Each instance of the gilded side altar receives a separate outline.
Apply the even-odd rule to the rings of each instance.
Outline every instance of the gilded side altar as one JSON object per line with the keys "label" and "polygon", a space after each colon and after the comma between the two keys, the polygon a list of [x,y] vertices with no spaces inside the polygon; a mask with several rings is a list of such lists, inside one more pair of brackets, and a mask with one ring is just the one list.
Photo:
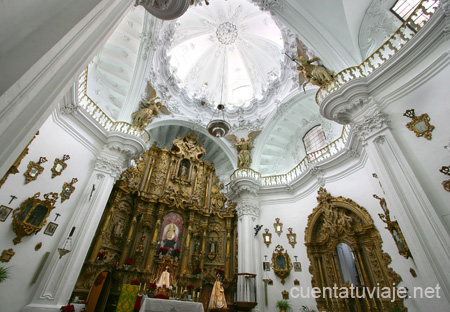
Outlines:
{"label": "gilded side altar", "polygon": [[123,172],[121,177],[114,187],[72,295],[86,298],[101,272],[108,272],[108,276],[103,283],[103,289],[98,299],[97,305],[109,306],[114,304],[123,284],[139,281],[143,285],[150,283],[156,283],[162,272],[169,267],[171,289],[169,295],[181,297],[181,290],[190,285],[191,292],[205,304],[208,302],[216,277],[217,270],[224,270],[223,284],[228,302],[232,302],[232,297],[236,288],[235,275],[237,266],[236,249],[236,231],[235,204],[229,201],[220,191],[223,187],[216,175],[214,165],[200,158],[207,153],[202,144],[198,144],[195,133],[190,133],[183,138],[177,136],[173,141],[171,151],[167,148],[158,148],[155,144],[138,159],[134,160],[134,165]]}

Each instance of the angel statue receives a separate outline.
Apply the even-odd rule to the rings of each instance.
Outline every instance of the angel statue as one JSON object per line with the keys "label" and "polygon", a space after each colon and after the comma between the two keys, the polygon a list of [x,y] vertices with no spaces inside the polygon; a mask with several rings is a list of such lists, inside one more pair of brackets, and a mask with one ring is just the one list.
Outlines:
{"label": "angel statue", "polygon": [[238,168],[240,169],[249,168],[252,162],[250,149],[251,150],[253,148],[252,141],[261,131],[261,130],[257,131],[253,131],[248,134],[248,138],[246,141],[243,137],[238,142],[236,135],[229,135],[225,137],[232,142],[234,147],[237,149],[238,153]]}
{"label": "angel statue", "polygon": [[315,65],[311,63],[320,62],[320,58],[316,57],[309,59],[308,55],[306,54],[306,50],[302,42],[296,37],[297,45],[297,57],[291,59],[297,63],[297,68],[299,71],[299,85],[304,88],[309,83],[321,87],[333,80],[335,73],[321,65]]}
{"label": "angel statue", "polygon": [[133,123],[136,127],[140,128],[144,128],[151,123],[154,117],[158,117],[159,113],[170,114],[166,106],[161,103],[160,98],[156,94],[156,92],[150,84],[149,82],[147,85],[147,100],[141,100],[139,104],[139,110],[133,113],[131,116],[133,119]]}

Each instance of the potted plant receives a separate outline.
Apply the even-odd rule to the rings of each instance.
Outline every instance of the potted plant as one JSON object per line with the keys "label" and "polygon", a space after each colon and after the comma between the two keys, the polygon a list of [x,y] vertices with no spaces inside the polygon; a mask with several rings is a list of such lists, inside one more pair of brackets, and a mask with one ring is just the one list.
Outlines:
{"label": "potted plant", "polygon": [[290,301],[284,300],[281,300],[277,301],[276,305],[280,312],[287,312],[291,307],[291,306],[289,302]]}
{"label": "potted plant", "polygon": [[132,259],[131,258],[127,258],[124,262],[123,265],[125,270],[127,270],[131,267],[132,263]]}
{"label": "potted plant", "polygon": [[225,271],[224,270],[219,268],[220,269],[216,269],[216,276],[219,276],[222,281],[225,275]]}
{"label": "potted plant", "polygon": [[140,285],[140,281],[136,279],[135,279],[133,280],[132,280],[130,284],[133,285]]}
{"label": "potted plant", "polygon": [[155,291],[157,287],[156,283],[149,283],[147,284],[148,290],[148,296],[149,298],[153,298],[154,294]]}
{"label": "potted plant", "polygon": [[9,267],[6,267],[0,266],[0,283],[1,283],[10,277]]}
{"label": "potted plant", "polygon": [[180,257],[180,253],[181,253],[180,249],[174,249],[172,252],[172,257],[174,258],[175,262],[177,262],[179,257]]}
{"label": "potted plant", "polygon": [[106,260],[106,254],[102,253],[103,252],[98,252],[96,259],[96,261],[100,262],[104,260],[105,258]]}
{"label": "potted plant", "polygon": [[75,312],[75,309],[74,305],[68,304],[70,305],[63,306],[60,308],[60,312]]}
{"label": "potted plant", "polygon": [[161,258],[168,253],[169,249],[170,248],[164,247],[160,247],[157,252],[158,252],[158,253],[160,257]]}

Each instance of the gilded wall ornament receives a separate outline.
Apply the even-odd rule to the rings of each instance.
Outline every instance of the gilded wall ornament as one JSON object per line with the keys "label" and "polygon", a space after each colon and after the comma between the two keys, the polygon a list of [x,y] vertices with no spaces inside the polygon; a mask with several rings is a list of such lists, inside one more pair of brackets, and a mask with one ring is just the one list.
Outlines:
{"label": "gilded wall ornament", "polygon": [[296,234],[291,232],[294,230],[292,228],[288,228],[289,233],[286,234],[286,235],[288,239],[289,244],[293,247],[291,248],[295,248],[296,242],[297,244],[296,239]]}
{"label": "gilded wall ornament", "polygon": [[[446,175],[450,175],[450,166],[443,166],[439,171],[444,174]],[[442,184],[443,186],[446,191],[450,192],[450,179],[442,182]]]}
{"label": "gilded wall ornament", "polygon": [[34,247],[35,251],[38,251],[42,246],[42,242],[38,242],[40,243],[36,244],[35,249]]}
{"label": "gilded wall ornament", "polygon": [[30,161],[28,165],[27,170],[24,174],[26,181],[25,179],[25,184],[26,184],[37,179],[38,175],[42,173],[44,169],[41,165],[43,163],[47,162],[47,159],[44,157],[40,157],[38,162]]}
{"label": "gilded wall ornament", "polygon": [[23,158],[27,155],[29,151],[29,147],[31,143],[36,137],[39,133],[39,130],[34,137],[33,137],[25,148],[19,156],[0,181],[0,189],[5,182],[10,174],[15,174],[19,172],[18,168]]}
{"label": "gilded wall ornament", "polygon": [[266,232],[262,234],[264,243],[265,243],[268,248],[271,243],[272,234],[270,232],[269,234],[269,229],[266,228],[264,231]]}
{"label": "gilded wall ornament", "polygon": [[384,214],[378,214],[381,220],[387,225],[386,227],[391,233],[393,237],[399,251],[399,254],[406,258],[411,257],[411,253],[401,230],[399,226],[397,221],[392,221],[390,218],[390,212],[387,206],[385,199],[379,197],[375,194],[372,196],[380,201],[380,205],[384,212]]}
{"label": "gilded wall ornament", "polygon": [[285,290],[282,292],[282,298],[285,299],[289,299],[289,292]]}
{"label": "gilded wall ornament", "polygon": [[290,258],[288,254],[281,245],[277,245],[273,253],[272,258],[271,266],[275,274],[282,279],[281,281],[283,284],[285,278],[288,276],[293,266],[290,260]]}
{"label": "gilded wall ornament", "polygon": [[276,223],[274,223],[275,232],[278,234],[279,237],[281,235],[282,231],[283,224],[279,222],[281,220],[278,218],[276,218]]}
{"label": "gilded wall ornament", "polygon": [[44,200],[39,199],[40,194],[38,191],[34,196],[27,199],[21,203],[20,207],[14,210],[13,215],[13,229],[17,236],[13,241],[15,245],[21,242],[22,237],[27,236],[40,231],[47,223],[47,218],[52,210],[55,208],[55,203],[58,198],[58,193],[49,193],[44,195]]}
{"label": "gilded wall ornament", "polygon": [[3,262],[9,262],[11,258],[15,255],[15,253],[11,247],[10,249],[6,250],[6,249],[2,251],[2,253],[0,257],[0,261]]}
{"label": "gilded wall ornament", "polygon": [[57,176],[61,175],[62,172],[66,169],[67,165],[65,162],[66,160],[70,159],[70,156],[65,154],[62,159],[60,159],[56,158],[54,161],[54,165],[51,170],[52,172],[52,179],[56,177]]}
{"label": "gilded wall ornament", "polygon": [[2,205],[0,207],[0,221],[3,222],[7,219],[12,210],[13,209],[6,206]]}
{"label": "gilded wall ornament", "polygon": [[432,136],[431,133],[435,127],[434,126],[430,124],[430,117],[425,113],[419,116],[420,117],[415,116],[414,108],[406,111],[406,112],[402,115],[412,119],[413,120],[406,124],[406,127],[410,130],[416,133],[416,137],[423,137],[427,139],[427,140],[431,140]]}
{"label": "gilded wall ornament", "polygon": [[[398,297],[395,286],[403,279],[388,265],[393,261],[387,253],[383,252],[381,236],[375,226],[373,220],[367,210],[348,198],[331,196],[324,188],[320,188],[317,195],[318,204],[308,217],[308,222],[305,231],[305,244],[307,248],[307,254],[310,261],[309,271],[312,275],[311,282],[312,287],[333,287],[333,285],[354,285],[374,288],[380,285],[389,285],[391,295],[387,299],[387,296],[376,295],[370,302],[362,298],[355,298],[355,304],[359,305],[363,311],[377,310],[376,306],[383,306],[386,311],[394,309],[404,310],[403,299]],[[346,311],[347,298],[338,298],[324,293],[316,298],[317,305],[321,310],[332,311]],[[352,219],[350,226],[333,222],[338,217],[339,213],[344,214]],[[344,269],[348,270],[356,268],[353,275],[342,275]],[[330,232],[330,225],[336,230]],[[353,259],[350,263],[344,259]]]}
{"label": "gilded wall ornament", "polygon": [[63,185],[62,190],[60,194],[61,198],[61,203],[70,198],[75,189],[75,187],[73,186],[78,180],[77,178],[73,178],[70,183],[65,182]]}

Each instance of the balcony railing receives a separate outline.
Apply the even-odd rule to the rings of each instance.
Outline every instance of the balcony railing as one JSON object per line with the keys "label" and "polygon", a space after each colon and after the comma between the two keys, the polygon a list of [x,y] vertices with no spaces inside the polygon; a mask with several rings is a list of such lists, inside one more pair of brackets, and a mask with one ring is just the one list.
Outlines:
{"label": "balcony railing", "polygon": [[230,176],[230,183],[235,180],[241,178],[251,178],[259,182],[263,186],[287,185],[295,180],[308,170],[311,165],[322,161],[331,157],[345,148],[350,134],[350,126],[347,125],[343,127],[342,132],[340,137],[323,148],[314,152],[308,154],[301,160],[299,164],[287,173],[285,174],[269,176],[263,176],[258,172],[250,168],[235,170]]}
{"label": "balcony railing", "polygon": [[348,68],[343,70],[336,75],[333,80],[320,88],[316,94],[316,102],[320,106],[326,97],[340,88],[347,83],[355,79],[363,77],[367,77],[399,51],[403,46],[413,38],[418,31],[422,28],[435,12],[439,3],[439,0],[423,0],[417,7],[411,15],[391,37],[376,51],[361,64],[358,66]]}
{"label": "balcony railing", "polygon": [[79,78],[78,89],[78,97],[79,105],[97,121],[106,131],[111,132],[120,132],[126,134],[135,136],[141,138],[147,144],[150,140],[150,134],[144,129],[140,129],[133,125],[126,122],[120,121],[115,122],[105,113],[96,104],[87,94],[87,86],[88,68],[81,74]]}

